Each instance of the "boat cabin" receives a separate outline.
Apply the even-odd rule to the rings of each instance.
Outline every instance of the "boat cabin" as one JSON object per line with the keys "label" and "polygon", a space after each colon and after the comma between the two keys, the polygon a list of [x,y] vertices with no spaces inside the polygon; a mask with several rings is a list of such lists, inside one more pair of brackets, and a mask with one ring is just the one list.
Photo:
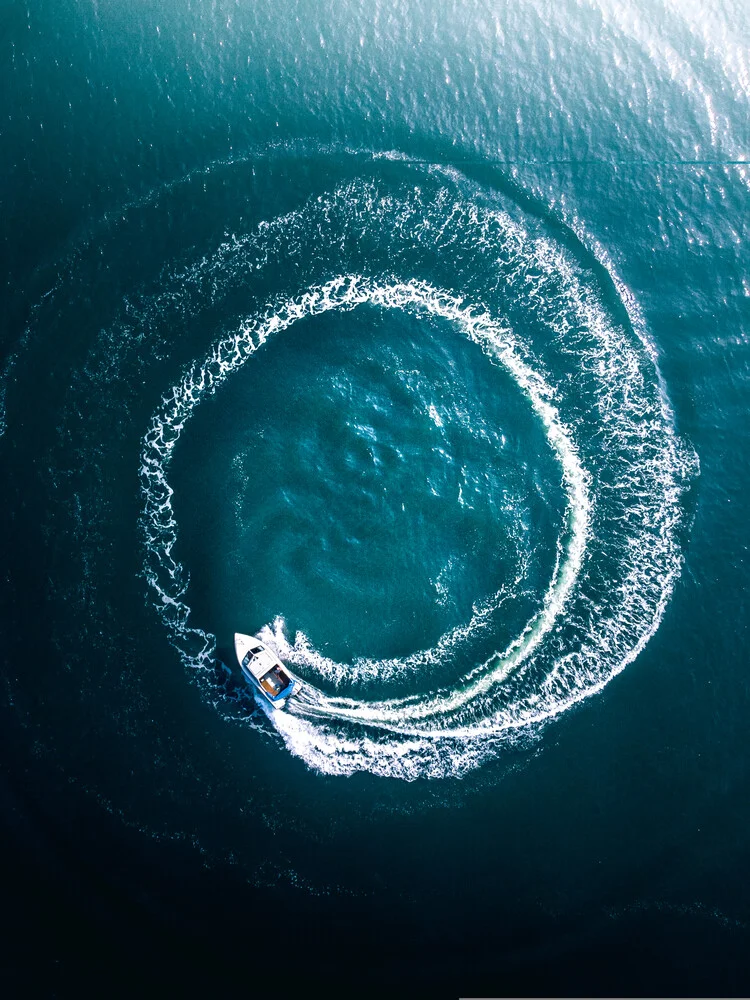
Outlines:
{"label": "boat cabin", "polygon": [[248,670],[264,692],[273,700],[281,696],[292,684],[291,679],[278,661],[265,647],[259,645],[250,648],[244,661]]}

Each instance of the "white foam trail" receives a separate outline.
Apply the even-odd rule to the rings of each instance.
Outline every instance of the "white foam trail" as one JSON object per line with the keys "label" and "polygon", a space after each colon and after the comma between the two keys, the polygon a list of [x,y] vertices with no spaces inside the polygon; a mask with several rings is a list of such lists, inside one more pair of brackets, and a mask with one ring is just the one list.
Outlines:
{"label": "white foam trail", "polygon": [[262,321],[249,321],[236,336],[219,344],[206,362],[194,365],[157,415],[146,438],[141,470],[147,498],[146,525],[150,527],[147,539],[150,551],[159,536],[163,541],[156,552],[171,581],[179,583],[172,594],[159,583],[159,573],[152,571],[148,579],[181,628],[186,628],[189,609],[180,600],[186,590],[182,570],[171,557],[176,538],[176,524],[171,503],[172,491],[166,479],[166,467],[173,449],[192,411],[206,392],[212,392],[232,372],[241,367],[270,334],[279,332],[303,317],[318,315],[331,310],[349,310],[366,303],[390,309],[416,309],[456,323],[469,338],[503,363],[526,394],[545,425],[550,443],[560,460],[569,497],[571,537],[566,560],[558,560],[541,612],[530,622],[520,637],[501,655],[488,662],[486,671],[459,689],[413,705],[403,702],[368,704],[338,701],[331,714],[375,723],[427,717],[459,707],[507,676],[537,645],[563,607],[579,571],[586,540],[589,503],[585,473],[580,464],[575,447],[554,406],[549,402],[553,390],[521,359],[513,335],[484,312],[475,310],[456,297],[421,282],[380,285],[360,276],[344,276],[274,308]]}
{"label": "white foam trail", "polygon": [[490,626],[492,617],[508,599],[523,593],[523,583],[527,570],[527,559],[524,559],[512,584],[505,585],[487,600],[476,605],[469,621],[450,630],[439,638],[434,647],[422,650],[405,657],[385,659],[358,658],[351,664],[344,664],[324,656],[313,648],[307,636],[298,631],[292,644],[285,635],[285,620],[278,616],[272,624],[265,626],[258,634],[284,661],[296,666],[309,668],[318,676],[336,687],[344,683],[351,685],[387,682],[411,673],[423,676],[431,668],[437,667],[453,656],[482,630]]}
{"label": "white foam trail", "polygon": [[[409,249],[425,243],[476,257],[483,268],[491,252],[504,293],[522,300],[548,335],[547,351],[577,359],[573,373],[555,383],[511,329],[484,308],[421,280],[376,279],[352,273],[312,287],[304,295],[280,300],[218,344],[205,361],[194,365],[164,401],[144,440],[141,471],[145,501],[143,523],[148,552],[147,573],[167,627],[188,663],[199,668],[207,662],[213,639],[189,624],[190,609],[184,601],[188,577],[172,555],[177,531],[166,472],[174,446],[196,405],[250,358],[272,333],[281,332],[302,317],[372,305],[438,316],[459,329],[510,372],[543,423],[562,470],[569,508],[555,568],[539,611],[507,649],[469,670],[449,688],[375,702],[359,697],[328,697],[311,682],[283,713],[272,713],[272,721],[290,749],[314,767],[335,774],[361,769],[408,778],[466,773],[520,731],[529,730],[598,690],[638,654],[658,626],[681,565],[676,533],[681,522],[680,495],[691,464],[674,433],[669,406],[655,366],[655,352],[609,318],[595,289],[585,283],[571,258],[548,239],[533,239],[505,215],[454,200],[444,191],[428,204],[416,188],[405,200],[379,196],[373,186],[357,184],[261,228],[258,234],[228,243],[206,267],[219,296],[222,273],[244,266],[265,267],[292,232],[311,231],[320,245],[341,246],[341,233],[352,227],[358,237],[370,227]],[[330,683],[388,679],[439,660],[462,637],[461,628],[447,634],[437,647],[398,661],[360,661],[348,667],[322,657],[300,636],[289,645],[278,621],[265,632],[289,659]],[[573,431],[579,420],[596,476],[586,471]],[[621,300],[638,319],[627,290],[610,270]],[[593,580],[603,559],[607,564],[604,595]],[[560,401],[571,414],[572,424],[561,419]],[[482,627],[479,611],[465,628]]]}

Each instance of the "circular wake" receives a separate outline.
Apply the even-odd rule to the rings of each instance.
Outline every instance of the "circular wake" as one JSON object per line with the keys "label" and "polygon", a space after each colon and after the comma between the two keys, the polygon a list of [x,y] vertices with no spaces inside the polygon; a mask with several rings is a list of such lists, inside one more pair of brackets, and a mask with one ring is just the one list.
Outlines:
{"label": "circular wake", "polygon": [[[250,290],[259,304],[217,340],[207,357],[194,362],[162,401],[144,439],[141,460],[146,573],[155,604],[177,648],[216,699],[213,665],[216,638],[193,622],[189,600],[190,577],[176,553],[178,533],[168,472],[175,446],[197,406],[258,354],[268,339],[311,317],[366,308],[440,320],[461,334],[510,375],[540,423],[559,469],[566,501],[552,574],[524,628],[491,656],[477,659],[471,640],[527,582],[522,571],[493,595],[478,595],[472,616],[444,634],[435,646],[398,659],[359,658],[343,664],[318,653],[304,635],[286,639],[283,616],[267,624],[261,634],[306,680],[301,694],[282,712],[268,713],[290,750],[321,771],[344,774],[359,770],[401,777],[460,775],[496,754],[499,748],[595,692],[633,660],[657,628],[680,567],[681,494],[693,460],[676,439],[670,412],[649,347],[639,336],[621,298],[607,307],[606,293],[566,249],[530,223],[482,203],[480,192],[467,200],[461,177],[426,170],[418,187],[351,183],[261,227],[247,238],[227,240],[214,255],[175,276],[165,297],[178,295],[187,314],[194,314]],[[381,689],[409,674],[411,691],[383,697]],[[448,683],[436,669],[449,654],[460,667]],[[273,289],[274,274],[291,274],[295,288]],[[259,627],[238,621],[237,630],[260,631]],[[157,316],[164,299],[158,296],[152,308]]]}

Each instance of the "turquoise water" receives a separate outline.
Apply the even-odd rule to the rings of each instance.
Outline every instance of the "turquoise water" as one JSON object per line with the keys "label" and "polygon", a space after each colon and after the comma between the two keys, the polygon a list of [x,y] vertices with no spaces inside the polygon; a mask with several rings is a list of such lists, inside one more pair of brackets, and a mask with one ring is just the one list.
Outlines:
{"label": "turquoise water", "polygon": [[[113,946],[92,913],[126,939],[199,940],[210,967],[222,941],[281,915],[301,939],[302,964],[331,980],[359,975],[372,940],[381,941],[378,979],[431,993],[742,991],[747,928],[746,682],[748,313],[747,232],[750,73],[747,17],[740,4],[613,4],[364,4],[12,5],[4,15],[3,260],[6,279],[0,451],[5,485],[3,613],[8,839],[34,872],[16,877],[18,909],[34,911],[35,878],[83,865],[73,912],[98,955]],[[303,683],[283,713],[257,705],[230,655],[234,631],[262,634]],[[53,932],[49,975],[75,978],[76,958],[54,971],[70,942]],[[496,944],[480,952],[453,932],[470,921]],[[331,927],[349,958],[336,966],[326,948]],[[71,887],[55,873],[53,897],[67,911]]]}

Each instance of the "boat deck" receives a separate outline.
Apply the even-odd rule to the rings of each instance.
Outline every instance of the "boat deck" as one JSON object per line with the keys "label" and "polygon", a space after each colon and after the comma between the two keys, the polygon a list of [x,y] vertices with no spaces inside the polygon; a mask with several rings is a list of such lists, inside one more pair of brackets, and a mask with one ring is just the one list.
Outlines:
{"label": "boat deck", "polygon": [[268,693],[271,697],[277,697],[290,683],[290,678],[277,667],[270,671],[261,678],[259,682],[264,691]]}

